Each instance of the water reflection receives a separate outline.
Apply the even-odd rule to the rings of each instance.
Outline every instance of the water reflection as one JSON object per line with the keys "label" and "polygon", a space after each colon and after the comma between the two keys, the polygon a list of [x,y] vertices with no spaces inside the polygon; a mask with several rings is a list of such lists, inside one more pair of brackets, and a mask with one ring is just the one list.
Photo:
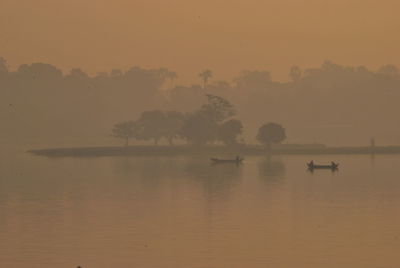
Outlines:
{"label": "water reflection", "polygon": [[315,171],[316,172],[329,172],[333,174],[335,174],[339,172],[339,168],[334,168],[324,169],[320,170],[320,169],[307,168],[307,172],[308,172],[313,175]]}
{"label": "water reflection", "polygon": [[212,196],[217,195],[226,195],[235,184],[242,176],[242,166],[233,164],[212,165],[207,157],[153,157],[145,156],[143,157],[126,157],[116,158],[114,164],[114,171],[118,178],[130,184],[134,183],[133,181],[140,181],[142,187],[147,187],[153,191],[161,185],[169,183],[177,184],[178,182],[185,183],[193,182],[202,186],[203,190]]}
{"label": "water reflection", "polygon": [[[290,267],[322,267],[328,263],[332,267],[348,266],[374,268],[384,261],[391,267],[399,267],[400,263],[395,249],[400,248],[400,219],[398,211],[400,203],[400,183],[397,174],[400,156],[378,156],[372,171],[369,156],[349,156],[335,157],[343,166],[339,173],[332,174],[329,170],[316,171],[313,176],[306,172],[305,164],[309,156],[274,156],[270,158],[249,157],[242,166],[230,165],[211,165],[209,159],[201,156],[181,157],[116,157],[88,159],[62,159],[55,161],[44,158],[26,158],[21,157],[9,163],[4,160],[0,170],[0,267],[76,267],[79,263],[84,267],[104,268],[109,267],[265,267],[269,266]],[[368,254],[354,254],[354,249]],[[329,161],[328,156],[318,161]],[[376,256],[385,256],[379,260]]]}
{"label": "water reflection", "polygon": [[259,176],[267,181],[272,181],[270,182],[276,181],[284,177],[286,171],[284,162],[277,158],[274,158],[270,156],[267,156],[267,157],[261,160],[260,160],[258,164]]}
{"label": "water reflection", "polygon": [[182,159],[178,157],[154,157],[150,156],[136,157],[128,157],[115,158],[115,162],[114,171],[120,175],[126,175],[130,176],[135,175],[139,175],[143,179],[159,179],[165,177],[171,176],[178,175],[182,165]]}
{"label": "water reflection", "polygon": [[221,194],[229,192],[230,190],[237,182],[242,176],[242,166],[234,164],[212,164],[208,161],[196,159],[188,159],[185,164],[185,175],[195,180],[200,182],[207,193],[211,195]]}

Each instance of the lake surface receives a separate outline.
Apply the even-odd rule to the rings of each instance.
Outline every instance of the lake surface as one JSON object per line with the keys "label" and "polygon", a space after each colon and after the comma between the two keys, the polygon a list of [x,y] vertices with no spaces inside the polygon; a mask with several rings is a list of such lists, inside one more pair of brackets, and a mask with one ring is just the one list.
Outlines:
{"label": "lake surface", "polygon": [[[136,267],[147,268],[220,268],[275,267],[334,268],[343,267],[356,268],[400,268],[400,156],[296,156],[246,157],[244,165],[211,165],[206,157],[119,157],[50,159],[27,154],[20,150],[2,151],[0,166],[0,267],[19,268],[76,268],[79,264],[84,268]],[[341,165],[339,171],[317,170],[312,174],[306,170],[305,163],[312,159],[317,163],[336,161]]]}

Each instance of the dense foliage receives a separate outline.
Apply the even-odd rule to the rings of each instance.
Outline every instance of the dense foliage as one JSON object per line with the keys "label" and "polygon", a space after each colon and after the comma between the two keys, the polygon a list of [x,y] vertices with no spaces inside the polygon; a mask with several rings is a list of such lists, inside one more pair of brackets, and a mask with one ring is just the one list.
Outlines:
{"label": "dense foliage", "polygon": [[275,144],[280,143],[286,139],[286,135],[285,130],[282,126],[276,123],[269,123],[261,126],[258,131],[257,137],[256,137],[259,142],[268,146],[269,147],[273,144]]}
{"label": "dense foliage", "polygon": [[[5,60],[0,59],[0,118],[2,122],[1,141],[52,143],[61,142],[74,143],[78,140],[83,143],[109,136],[110,126],[116,123],[138,119],[143,111],[178,111],[186,117],[200,111],[213,114],[216,123],[221,124],[239,111],[235,116],[244,124],[246,142],[253,143],[259,126],[267,122],[279,122],[290,130],[291,142],[321,142],[331,144],[368,144],[371,137],[375,137],[377,143],[395,144],[400,142],[400,125],[395,123],[400,112],[400,73],[395,65],[384,65],[375,72],[361,66],[353,67],[343,66],[327,61],[317,68],[303,69],[297,65],[289,69],[287,82],[275,82],[268,71],[260,70],[245,70],[231,81],[218,81],[218,74],[205,69],[198,78],[198,83],[193,85],[181,85],[175,72],[164,68],[150,69],[134,67],[123,70],[115,69],[95,75],[90,75],[77,68],[65,73],[53,65],[41,63],[23,64],[14,70],[10,69]],[[175,118],[167,133],[157,134],[153,128],[152,134],[146,138],[155,142],[162,137],[171,142],[184,135],[176,134],[183,121]],[[235,109],[216,114],[214,109],[218,104],[218,97],[235,104]],[[204,102],[205,93],[215,97],[215,102]],[[213,134],[206,140],[219,139],[220,134]],[[147,126],[147,132],[152,126]]]}

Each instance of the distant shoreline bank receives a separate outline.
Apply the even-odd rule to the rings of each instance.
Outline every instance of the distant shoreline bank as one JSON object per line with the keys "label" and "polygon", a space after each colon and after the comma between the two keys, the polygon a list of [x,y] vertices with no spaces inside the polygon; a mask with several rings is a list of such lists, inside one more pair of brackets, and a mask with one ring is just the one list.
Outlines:
{"label": "distant shoreline bank", "polygon": [[273,148],[271,151],[266,150],[264,146],[250,145],[222,146],[201,146],[201,147],[182,145],[172,146],[139,146],[138,145],[125,147],[115,146],[93,147],[57,148],[30,150],[28,152],[39,156],[54,157],[92,157],[115,156],[120,156],[159,155],[165,156],[172,155],[194,155],[198,154],[211,156],[218,155],[265,155],[269,154],[286,155],[307,155],[352,154],[400,154],[400,146],[381,146],[371,147],[367,146],[361,147],[336,147],[314,146],[281,146]]}

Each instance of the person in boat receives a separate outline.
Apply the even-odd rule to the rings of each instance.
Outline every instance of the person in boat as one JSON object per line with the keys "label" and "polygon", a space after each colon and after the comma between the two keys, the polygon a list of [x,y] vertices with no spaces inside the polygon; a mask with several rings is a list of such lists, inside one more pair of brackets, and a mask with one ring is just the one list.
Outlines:
{"label": "person in boat", "polygon": [[311,168],[312,167],[314,166],[314,163],[312,159],[309,164]]}
{"label": "person in boat", "polygon": [[236,157],[236,162],[239,162],[240,160],[240,156],[238,154]]}

